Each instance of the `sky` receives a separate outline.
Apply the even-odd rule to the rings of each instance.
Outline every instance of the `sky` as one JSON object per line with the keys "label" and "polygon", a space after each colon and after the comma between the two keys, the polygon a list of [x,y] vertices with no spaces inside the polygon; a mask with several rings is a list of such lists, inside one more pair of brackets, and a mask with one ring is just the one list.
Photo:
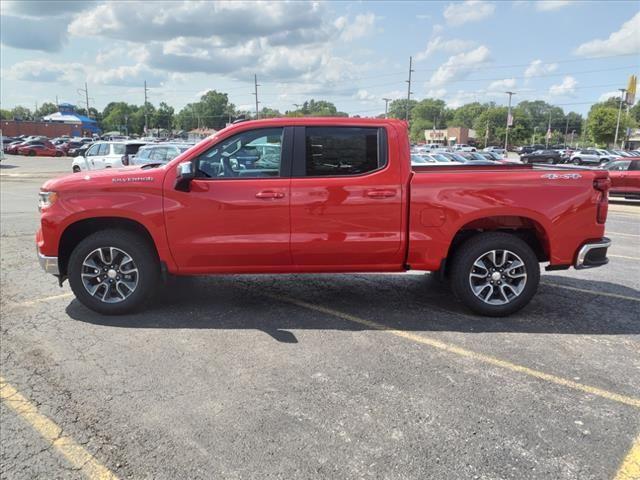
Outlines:
{"label": "sky", "polygon": [[229,93],[230,101],[242,109],[255,110],[254,78],[257,74],[260,107],[276,108],[283,112],[310,98],[328,100],[352,115],[373,116],[384,112],[384,98],[406,98],[410,55],[413,59],[412,98],[441,98],[452,108],[471,101],[507,103],[506,91],[515,92],[513,102],[541,99],[584,115],[594,102],[619,94],[616,89],[626,87],[629,76],[640,71],[640,3],[636,1],[518,1],[404,2],[398,1],[318,2],[94,1],[1,1],[0,6],[0,101],[3,108],[47,102],[84,103],[84,93],[79,92],[87,82],[91,106],[101,110],[112,100],[143,104],[145,79],[151,104],[166,102],[178,110],[211,89]]}

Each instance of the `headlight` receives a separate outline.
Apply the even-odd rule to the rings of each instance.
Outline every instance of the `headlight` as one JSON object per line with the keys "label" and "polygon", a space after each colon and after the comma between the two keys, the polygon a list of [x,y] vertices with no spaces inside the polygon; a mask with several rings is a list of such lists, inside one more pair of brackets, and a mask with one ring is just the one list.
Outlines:
{"label": "headlight", "polygon": [[47,191],[39,191],[38,207],[39,211],[40,211],[53,205],[56,201],[58,197],[57,192]]}

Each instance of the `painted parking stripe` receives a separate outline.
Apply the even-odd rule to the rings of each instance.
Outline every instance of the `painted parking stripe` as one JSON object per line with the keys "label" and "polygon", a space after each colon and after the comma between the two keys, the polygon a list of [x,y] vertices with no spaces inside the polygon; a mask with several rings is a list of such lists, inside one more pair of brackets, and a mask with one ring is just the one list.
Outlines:
{"label": "painted parking stripe", "polygon": [[619,232],[607,232],[606,235],[610,235],[628,237],[640,237],[640,235],[636,234],[623,233]]}
{"label": "painted parking stripe", "polygon": [[3,377],[0,377],[0,400],[26,422],[64,457],[71,465],[84,473],[91,480],[118,480],[117,476],[106,467],[96,460],[94,456],[72,438],[66,435],[62,435],[62,428],[38,411],[35,405],[22,395],[12,386],[5,381]]}
{"label": "painted parking stripe", "polygon": [[623,461],[614,479],[615,480],[640,480],[640,436],[638,436],[627,455]]}
{"label": "painted parking stripe", "polygon": [[608,254],[608,257],[618,258],[634,260],[640,260],[640,257],[625,256],[621,255]]}
{"label": "painted parking stripe", "polygon": [[575,291],[614,298],[616,298],[633,301],[640,302],[640,297],[634,297],[628,296],[612,293],[585,289],[563,285],[558,284],[550,282],[545,281],[541,284],[545,285],[568,290]]}
{"label": "painted parking stripe", "polygon": [[10,304],[10,306],[17,307],[34,305],[39,303],[44,302],[73,297],[72,291],[67,293],[39,298],[31,300]]}
{"label": "painted parking stripe", "polygon": [[336,317],[377,330],[383,331],[392,335],[435,348],[490,365],[526,375],[544,381],[593,395],[640,409],[640,398],[623,395],[580,383],[507,361],[495,357],[470,350],[429,337],[402,330],[393,329],[386,325],[320,305],[310,303],[283,295],[267,294],[266,296],[304,308]]}

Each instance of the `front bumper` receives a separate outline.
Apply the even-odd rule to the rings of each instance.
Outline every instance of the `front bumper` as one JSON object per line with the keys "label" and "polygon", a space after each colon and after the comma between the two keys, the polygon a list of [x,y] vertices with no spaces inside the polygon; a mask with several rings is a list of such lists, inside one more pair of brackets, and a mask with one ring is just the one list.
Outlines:
{"label": "front bumper", "polygon": [[582,269],[593,268],[605,265],[609,262],[607,255],[607,251],[611,244],[611,240],[604,236],[602,239],[596,242],[591,242],[582,246],[578,252],[574,266],[577,269]]}
{"label": "front bumper", "polygon": [[38,257],[41,268],[46,272],[57,276],[60,274],[59,270],[58,261],[58,257],[51,257],[41,254],[37,247],[36,248]]}

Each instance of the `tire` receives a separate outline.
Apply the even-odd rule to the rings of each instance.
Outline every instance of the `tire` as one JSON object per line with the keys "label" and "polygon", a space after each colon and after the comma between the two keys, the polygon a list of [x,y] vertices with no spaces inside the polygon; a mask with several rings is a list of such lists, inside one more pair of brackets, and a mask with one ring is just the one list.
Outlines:
{"label": "tire", "polygon": [[[520,310],[528,304],[536,292],[539,283],[540,271],[538,259],[529,245],[515,235],[498,232],[480,233],[464,242],[458,249],[453,259],[450,272],[451,286],[456,297],[475,313],[486,316],[498,317],[509,315]],[[495,272],[490,269],[490,260],[492,251],[497,251],[496,255]],[[487,276],[482,277],[484,267]],[[499,253],[507,251],[506,257]],[[491,279],[496,273],[498,278]],[[484,265],[481,269],[475,265]],[[496,288],[498,281],[501,286]],[[523,265],[517,267],[518,262]],[[488,297],[485,301],[481,297]],[[493,282],[490,286],[489,281]]]}
{"label": "tire", "polygon": [[579,158],[574,158],[571,160],[571,164],[572,163],[576,165],[580,165],[581,163],[581,159]]}
{"label": "tire", "polygon": [[75,173],[79,173],[81,171],[80,167],[76,166],[73,166],[72,170],[74,174]]}
{"label": "tire", "polygon": [[63,153],[62,155],[62,152],[57,151],[55,155],[57,157],[62,157]]}
{"label": "tire", "polygon": [[551,158],[547,158],[546,161],[549,164],[554,164],[554,159],[550,157]]}
{"label": "tire", "polygon": [[31,149],[28,153],[28,156],[36,156],[36,152],[32,150]]}
{"label": "tire", "polygon": [[[138,235],[125,230],[111,229],[99,231],[88,236],[77,245],[70,256],[67,271],[70,285],[77,299],[88,308],[96,312],[107,315],[117,315],[133,312],[140,309],[149,301],[156,290],[160,276],[160,266],[153,247],[144,239]],[[97,267],[95,270],[87,264]],[[127,255],[131,261],[126,260]]]}

